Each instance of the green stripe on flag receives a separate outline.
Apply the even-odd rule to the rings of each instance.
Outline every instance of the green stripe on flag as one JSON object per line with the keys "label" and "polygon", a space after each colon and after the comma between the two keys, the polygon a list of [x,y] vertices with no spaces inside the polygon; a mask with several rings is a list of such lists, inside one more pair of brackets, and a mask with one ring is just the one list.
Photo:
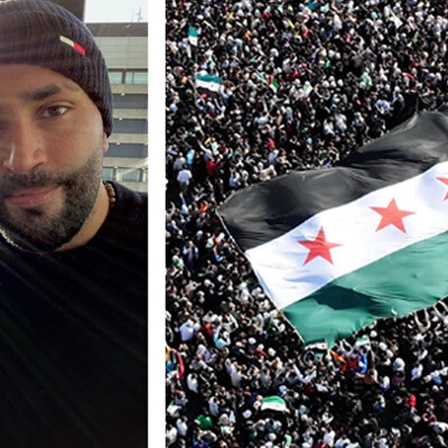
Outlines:
{"label": "green stripe on flag", "polygon": [[[285,308],[283,313],[298,330],[307,345],[325,337],[329,347],[333,346],[335,341],[349,336],[378,319],[394,317],[395,312],[398,317],[405,316],[412,312],[431,306],[448,295],[448,258],[447,254],[448,242],[448,231],[436,236],[407,247],[355,271],[338,278],[307,297]],[[422,255],[426,261],[422,263]]]}
{"label": "green stripe on flag", "polygon": [[205,82],[209,83],[213,83],[220,84],[221,82],[221,77],[218,77],[210,75],[206,74],[208,75],[197,75],[196,80]]}

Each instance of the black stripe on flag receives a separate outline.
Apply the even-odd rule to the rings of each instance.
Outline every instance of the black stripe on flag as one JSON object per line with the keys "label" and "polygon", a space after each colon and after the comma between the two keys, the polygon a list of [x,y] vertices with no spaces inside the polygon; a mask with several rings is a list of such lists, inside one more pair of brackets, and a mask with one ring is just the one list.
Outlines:
{"label": "black stripe on flag", "polygon": [[375,190],[395,184],[421,174],[436,164],[448,160],[448,116],[446,112],[420,112],[378,139],[364,146],[333,168],[293,172],[237,191],[224,202],[218,210],[222,222],[241,250],[245,251],[267,242],[289,231],[319,212],[351,202]]}

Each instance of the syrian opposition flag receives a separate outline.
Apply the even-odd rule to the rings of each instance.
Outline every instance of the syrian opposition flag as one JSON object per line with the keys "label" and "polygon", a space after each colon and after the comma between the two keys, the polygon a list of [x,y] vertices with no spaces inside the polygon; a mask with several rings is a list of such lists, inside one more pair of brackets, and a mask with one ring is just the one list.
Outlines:
{"label": "syrian opposition flag", "polygon": [[207,74],[208,75],[197,75],[195,84],[198,91],[204,93],[211,95],[216,95],[221,89],[221,78],[212,76]]}
{"label": "syrian opposition flag", "polygon": [[274,93],[276,93],[280,85],[277,81],[273,79],[274,80],[271,80],[269,87],[270,87],[272,91],[273,90]]}
{"label": "syrian opposition flag", "polygon": [[222,222],[240,249],[244,252],[266,293],[297,330],[307,346],[324,341],[330,347],[338,340],[349,336],[378,319],[405,316],[411,312],[431,306],[448,295],[448,112],[424,112],[414,116],[377,140],[367,144],[336,167],[288,174],[235,192],[218,210]]}
{"label": "syrian opposition flag", "polygon": [[262,399],[261,405],[260,407],[260,411],[268,410],[282,412],[289,412],[285,400],[278,396],[270,396]]}
{"label": "syrian opposition flag", "polygon": [[194,46],[197,46],[198,44],[198,30],[190,26],[188,29],[188,39],[190,44]]}

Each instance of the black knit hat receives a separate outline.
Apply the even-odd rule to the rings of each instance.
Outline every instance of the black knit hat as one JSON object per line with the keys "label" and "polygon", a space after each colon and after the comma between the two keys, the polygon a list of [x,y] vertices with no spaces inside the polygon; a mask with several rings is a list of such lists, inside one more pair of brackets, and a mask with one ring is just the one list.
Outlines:
{"label": "black knit hat", "polygon": [[112,94],[106,65],[103,57],[90,31],[83,22],[64,8],[44,0],[8,0],[0,2],[0,64],[23,63],[45,67],[61,74],[77,83],[87,94],[96,105],[102,115],[104,131],[109,136],[112,131]]}

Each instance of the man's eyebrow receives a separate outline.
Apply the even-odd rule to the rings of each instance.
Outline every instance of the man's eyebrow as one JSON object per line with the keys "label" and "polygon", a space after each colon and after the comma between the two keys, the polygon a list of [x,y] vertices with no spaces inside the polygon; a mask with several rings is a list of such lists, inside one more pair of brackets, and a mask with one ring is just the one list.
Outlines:
{"label": "man's eyebrow", "polygon": [[74,91],[78,90],[75,86],[64,84],[62,87],[58,85],[54,84],[50,84],[48,85],[31,91],[27,91],[23,93],[23,97],[26,102],[37,102],[45,100],[63,91],[63,87],[69,90]]}

